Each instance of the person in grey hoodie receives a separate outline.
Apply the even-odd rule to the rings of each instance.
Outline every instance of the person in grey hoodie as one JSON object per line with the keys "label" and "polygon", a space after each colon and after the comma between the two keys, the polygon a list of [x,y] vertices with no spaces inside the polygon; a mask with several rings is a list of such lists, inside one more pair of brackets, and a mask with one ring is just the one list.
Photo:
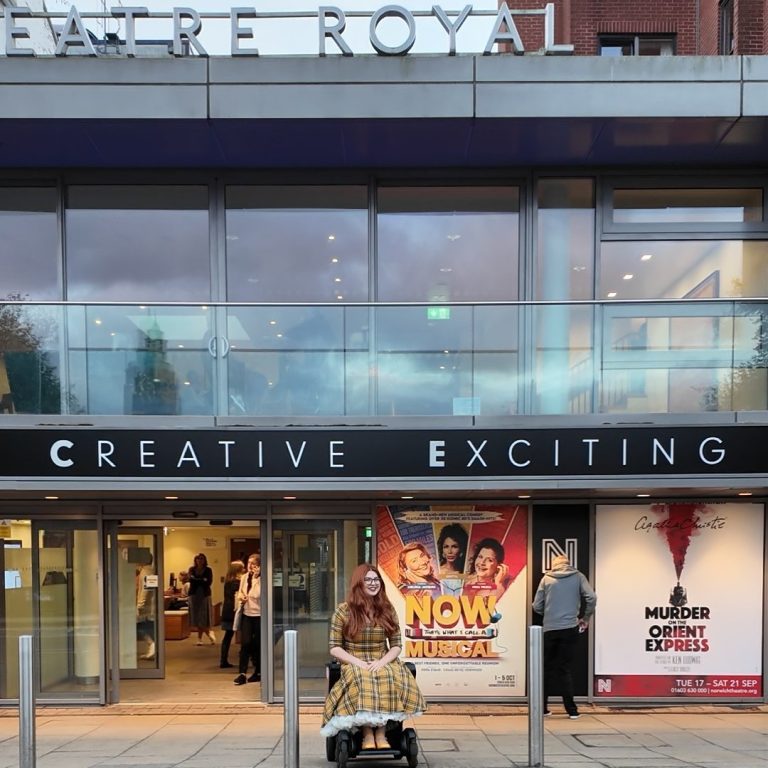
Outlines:
{"label": "person in grey hoodie", "polygon": [[573,688],[572,665],[578,634],[587,628],[596,606],[596,595],[586,577],[571,565],[566,555],[558,555],[553,559],[551,569],[542,577],[533,601],[533,610],[543,616],[544,674],[544,714],[549,715],[548,700],[549,693],[557,688],[561,690],[564,706],[571,720],[580,717],[574,699]]}

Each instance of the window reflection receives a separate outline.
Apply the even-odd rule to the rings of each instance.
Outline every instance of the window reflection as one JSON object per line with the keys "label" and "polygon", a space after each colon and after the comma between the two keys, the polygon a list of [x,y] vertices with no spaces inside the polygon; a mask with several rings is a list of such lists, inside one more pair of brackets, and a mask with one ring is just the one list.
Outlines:
{"label": "window reflection", "polygon": [[2,277],[2,298],[11,299],[54,300],[61,298],[58,274],[58,230],[56,216],[57,192],[55,188],[0,187],[0,273]]}
{"label": "window reflection", "polygon": [[436,302],[502,300],[518,299],[519,217],[519,188],[502,186],[422,187],[381,187],[378,192],[378,299],[384,301],[425,301]]}
{"label": "window reflection", "polygon": [[537,229],[538,257],[536,261],[535,290],[537,300],[587,300],[593,297],[594,229],[595,218],[594,199],[594,182],[590,179],[540,179],[537,186]]}
{"label": "window reflection", "polygon": [[69,300],[108,300],[163,301],[210,300],[210,272],[207,187],[198,186],[72,186],[67,189],[66,230],[67,260],[67,290]]}
{"label": "window reflection", "polygon": [[256,187],[234,186],[227,189],[226,206],[227,299],[231,301],[324,301],[338,302],[365,301],[368,297],[368,239],[367,188],[362,186],[324,186],[306,187],[270,186]]}
{"label": "window reflection", "polygon": [[768,282],[768,241],[716,240],[683,241],[643,241],[605,242],[601,244],[599,298],[616,300],[666,298],[703,298],[763,296]]}

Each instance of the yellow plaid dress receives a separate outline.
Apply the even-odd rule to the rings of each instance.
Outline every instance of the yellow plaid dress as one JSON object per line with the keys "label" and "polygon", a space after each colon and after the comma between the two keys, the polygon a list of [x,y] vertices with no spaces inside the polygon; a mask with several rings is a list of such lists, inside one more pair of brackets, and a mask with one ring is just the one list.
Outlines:
{"label": "yellow plaid dress", "polygon": [[[340,678],[330,691],[325,703],[321,735],[332,736],[342,730],[355,730],[362,725],[385,725],[389,720],[402,721],[411,716],[422,714],[426,709],[425,702],[412,674],[398,658],[373,673],[351,664],[342,663]],[[402,645],[399,626],[388,638],[382,626],[367,627],[351,641],[343,638],[343,629],[349,614],[348,603],[341,603],[336,610],[331,621],[329,648],[340,646],[358,658],[368,661],[373,661],[382,657],[390,647]]]}

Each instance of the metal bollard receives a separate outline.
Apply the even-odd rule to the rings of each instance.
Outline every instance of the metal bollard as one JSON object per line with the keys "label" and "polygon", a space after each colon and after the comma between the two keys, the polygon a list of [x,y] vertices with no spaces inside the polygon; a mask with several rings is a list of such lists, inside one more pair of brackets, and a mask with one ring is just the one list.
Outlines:
{"label": "metal bollard", "polygon": [[543,629],[539,626],[529,626],[529,666],[528,670],[529,700],[529,766],[539,768],[544,765],[544,735],[543,714],[544,710],[543,689]]}
{"label": "metal bollard", "polygon": [[284,768],[298,768],[299,762],[299,733],[298,710],[298,677],[297,654],[297,630],[286,630],[284,635]]}
{"label": "metal bollard", "polygon": [[19,762],[20,768],[35,768],[36,762],[35,721],[35,698],[33,676],[33,639],[31,635],[21,635],[19,639]]}

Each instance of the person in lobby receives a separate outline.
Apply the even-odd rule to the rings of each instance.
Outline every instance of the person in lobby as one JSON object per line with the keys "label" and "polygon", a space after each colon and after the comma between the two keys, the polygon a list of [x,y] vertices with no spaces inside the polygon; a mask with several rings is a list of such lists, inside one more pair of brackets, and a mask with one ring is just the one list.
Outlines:
{"label": "person in lobby", "polygon": [[409,717],[422,714],[427,708],[414,677],[399,658],[402,648],[401,631],[396,613],[384,590],[380,571],[373,565],[365,562],[352,572],[347,599],[337,607],[332,618],[329,638],[330,654],[341,663],[340,677],[331,690],[325,702],[321,732],[324,737],[332,736],[342,730],[363,728],[362,749],[390,749],[385,732],[388,721],[402,721]]}
{"label": "person in lobby", "polygon": [[221,615],[221,627],[224,632],[221,645],[220,668],[230,668],[235,666],[229,662],[228,656],[231,642],[235,632],[234,624],[236,609],[236,598],[240,585],[240,580],[245,570],[243,563],[239,559],[230,563],[224,582],[224,591]]}
{"label": "person in lobby", "polygon": [[544,714],[549,715],[548,696],[559,687],[565,709],[570,719],[577,719],[579,715],[574,696],[572,669],[574,653],[579,633],[585,631],[594,612],[596,604],[596,595],[585,575],[570,565],[569,559],[563,554],[553,558],[550,570],[542,577],[533,601],[533,610],[543,616],[544,684],[543,688]]}
{"label": "person in lobby", "polygon": [[198,636],[197,645],[203,645],[202,636],[206,636],[211,644],[215,644],[215,636],[211,628],[212,621],[211,587],[213,579],[212,569],[208,565],[206,554],[200,553],[195,556],[193,565],[188,569],[189,581],[189,620],[190,626],[196,627]]}
{"label": "person in lobby", "polygon": [[[242,685],[248,682],[260,682],[261,642],[261,578],[261,559],[259,554],[253,554],[248,557],[246,573],[241,576],[235,603],[243,609],[240,622],[241,642],[239,658],[239,674],[234,680],[235,685]],[[249,661],[253,664],[253,673],[247,677]]]}

